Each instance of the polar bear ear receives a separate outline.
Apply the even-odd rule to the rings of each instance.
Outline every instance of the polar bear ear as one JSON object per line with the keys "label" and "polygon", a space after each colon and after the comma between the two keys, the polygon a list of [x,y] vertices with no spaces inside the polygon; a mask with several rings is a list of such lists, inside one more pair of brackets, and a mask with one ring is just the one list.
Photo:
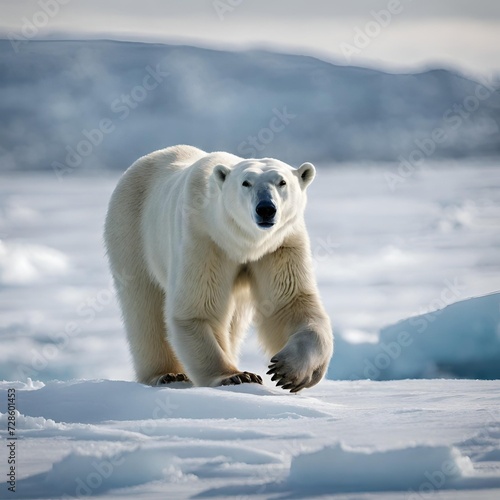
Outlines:
{"label": "polar bear ear", "polygon": [[295,172],[295,173],[299,179],[299,183],[304,190],[313,180],[316,174],[315,167],[311,163],[307,162],[301,165]]}
{"label": "polar bear ear", "polygon": [[214,166],[213,174],[218,185],[221,188],[227,176],[230,172],[229,168],[221,164]]}

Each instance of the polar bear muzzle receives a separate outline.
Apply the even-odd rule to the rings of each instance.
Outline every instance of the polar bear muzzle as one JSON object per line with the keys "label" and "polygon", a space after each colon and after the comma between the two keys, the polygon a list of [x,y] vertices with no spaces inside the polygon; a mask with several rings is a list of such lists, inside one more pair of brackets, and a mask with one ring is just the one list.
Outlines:
{"label": "polar bear muzzle", "polygon": [[268,199],[259,201],[255,209],[256,217],[256,222],[259,227],[265,229],[272,227],[275,223],[275,218],[277,210],[276,206],[272,200]]}

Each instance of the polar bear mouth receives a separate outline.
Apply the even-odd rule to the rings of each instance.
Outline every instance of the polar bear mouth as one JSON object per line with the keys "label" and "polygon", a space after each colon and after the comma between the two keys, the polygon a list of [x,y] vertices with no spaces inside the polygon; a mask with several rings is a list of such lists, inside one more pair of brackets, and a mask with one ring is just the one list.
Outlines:
{"label": "polar bear mouth", "polygon": [[262,228],[263,229],[268,229],[274,226],[275,224],[275,222],[269,222],[265,221],[267,222],[257,222],[258,227]]}

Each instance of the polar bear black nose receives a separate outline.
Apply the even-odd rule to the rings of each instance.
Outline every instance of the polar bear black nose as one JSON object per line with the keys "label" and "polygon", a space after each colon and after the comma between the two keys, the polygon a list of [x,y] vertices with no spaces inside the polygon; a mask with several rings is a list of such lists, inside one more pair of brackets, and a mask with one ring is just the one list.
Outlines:
{"label": "polar bear black nose", "polygon": [[256,208],[256,212],[258,216],[262,218],[264,220],[269,220],[273,218],[275,216],[276,212],[276,206],[270,201],[262,201],[257,204]]}

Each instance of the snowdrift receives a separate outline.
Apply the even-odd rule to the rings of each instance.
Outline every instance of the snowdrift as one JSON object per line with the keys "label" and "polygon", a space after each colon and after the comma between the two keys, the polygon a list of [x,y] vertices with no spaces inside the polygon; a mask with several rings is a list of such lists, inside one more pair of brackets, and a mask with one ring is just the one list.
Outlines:
{"label": "snowdrift", "polygon": [[336,351],[327,376],[332,379],[353,379],[366,378],[377,380],[416,378],[457,377],[484,379],[500,379],[500,293],[494,293],[486,296],[469,299],[452,304],[443,309],[410,318],[382,329],[377,343],[350,343],[343,339],[341,333],[336,339]]}
{"label": "snowdrift", "polygon": [[[473,470],[470,458],[461,456],[456,448],[445,446],[418,446],[380,451],[358,450],[339,444],[324,448],[316,452],[300,454],[292,459],[289,478],[289,484],[306,491],[311,489],[341,492],[378,491],[418,489],[426,480],[440,489],[448,482],[448,487],[458,488]],[[359,470],[364,471],[361,479]]]}

